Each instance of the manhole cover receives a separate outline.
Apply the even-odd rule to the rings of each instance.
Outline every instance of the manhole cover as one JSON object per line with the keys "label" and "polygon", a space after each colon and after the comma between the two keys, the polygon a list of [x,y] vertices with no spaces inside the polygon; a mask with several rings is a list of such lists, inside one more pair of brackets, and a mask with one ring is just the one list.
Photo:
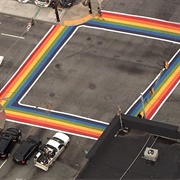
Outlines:
{"label": "manhole cover", "polygon": [[94,83],[89,83],[88,88],[89,86],[89,89],[93,90],[94,88],[95,90],[96,86]]}
{"label": "manhole cover", "polygon": [[55,95],[55,93],[50,93],[49,95],[50,97],[54,97]]}
{"label": "manhole cover", "polygon": [[56,64],[55,66],[58,70],[60,68],[60,64]]}

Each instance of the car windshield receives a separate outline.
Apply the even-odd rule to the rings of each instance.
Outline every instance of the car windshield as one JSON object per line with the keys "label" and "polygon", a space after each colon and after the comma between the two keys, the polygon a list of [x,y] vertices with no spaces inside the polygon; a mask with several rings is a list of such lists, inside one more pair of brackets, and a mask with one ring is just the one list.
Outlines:
{"label": "car windshield", "polygon": [[58,150],[54,147],[48,144],[47,143],[47,147],[51,149],[55,152]]}
{"label": "car windshield", "polygon": [[64,144],[64,140],[63,142],[62,140],[55,137],[51,138],[61,144]]}

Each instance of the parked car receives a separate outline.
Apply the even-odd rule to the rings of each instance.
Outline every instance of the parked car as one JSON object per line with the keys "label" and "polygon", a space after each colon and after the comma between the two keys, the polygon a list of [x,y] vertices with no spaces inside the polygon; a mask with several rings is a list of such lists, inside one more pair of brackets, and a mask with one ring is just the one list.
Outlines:
{"label": "parked car", "polygon": [[52,2],[52,0],[34,0],[34,2],[37,6],[42,7],[49,7],[49,6]]}
{"label": "parked car", "polygon": [[21,139],[21,131],[15,128],[9,128],[7,129],[3,132],[1,133],[0,138],[0,157],[3,158],[7,158],[9,157],[12,150],[16,142]]}
{"label": "parked car", "polygon": [[22,142],[22,143],[13,155],[13,160],[18,163],[23,164],[28,164],[26,163],[30,160],[29,159],[34,152],[38,149],[41,144],[40,138],[39,137],[30,135],[27,139]]}
{"label": "parked car", "polygon": [[60,0],[60,5],[64,8],[68,8],[72,6],[73,6],[73,5],[75,1],[76,0]]}

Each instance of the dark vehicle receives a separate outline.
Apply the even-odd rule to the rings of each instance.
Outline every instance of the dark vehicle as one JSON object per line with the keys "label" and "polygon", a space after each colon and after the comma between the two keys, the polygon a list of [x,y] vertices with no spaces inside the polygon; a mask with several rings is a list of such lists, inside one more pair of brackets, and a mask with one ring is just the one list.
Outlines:
{"label": "dark vehicle", "polygon": [[30,136],[25,140],[24,140],[15,153],[14,152],[13,159],[14,161],[21,164],[27,164],[28,161],[31,156],[39,147],[41,145],[41,141],[40,141],[39,137],[35,136]]}
{"label": "dark vehicle", "polygon": [[60,0],[60,5],[64,8],[68,8],[72,6],[73,6],[73,5],[75,1],[76,0]]}
{"label": "dark vehicle", "polygon": [[8,128],[8,129],[1,133],[0,138],[0,156],[1,158],[5,158],[9,157],[12,150],[16,142],[21,139],[21,131],[15,128]]}
{"label": "dark vehicle", "polygon": [[[56,5],[59,6],[59,3],[62,8],[68,8],[72,6],[73,6],[73,5],[75,1],[76,0],[34,0],[34,3],[38,6],[43,7],[47,7],[52,6],[50,7],[55,8]],[[24,0],[18,0],[21,1],[26,1]]]}

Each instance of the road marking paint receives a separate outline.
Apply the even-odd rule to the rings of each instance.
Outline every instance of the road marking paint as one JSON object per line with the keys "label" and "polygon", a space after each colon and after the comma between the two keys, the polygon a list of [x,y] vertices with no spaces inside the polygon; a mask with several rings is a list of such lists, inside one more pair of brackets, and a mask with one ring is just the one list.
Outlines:
{"label": "road marking paint", "polygon": [[12,37],[21,39],[25,39],[25,37],[13,35],[4,33],[1,33],[1,35]]}
{"label": "road marking paint", "polygon": [[7,159],[1,164],[0,168],[0,170],[7,161]]}

